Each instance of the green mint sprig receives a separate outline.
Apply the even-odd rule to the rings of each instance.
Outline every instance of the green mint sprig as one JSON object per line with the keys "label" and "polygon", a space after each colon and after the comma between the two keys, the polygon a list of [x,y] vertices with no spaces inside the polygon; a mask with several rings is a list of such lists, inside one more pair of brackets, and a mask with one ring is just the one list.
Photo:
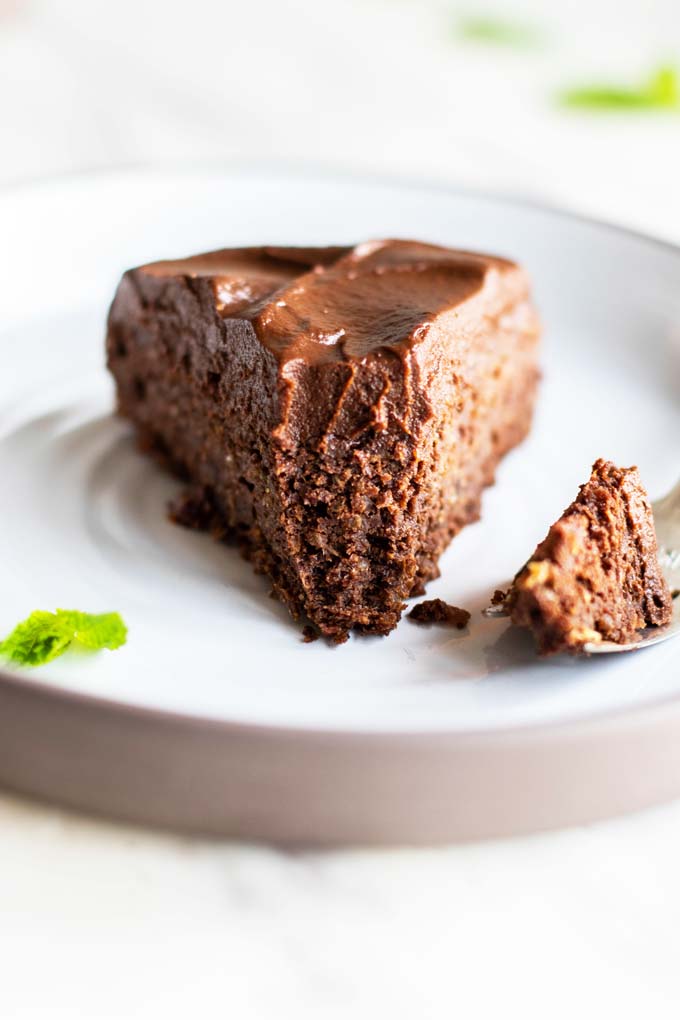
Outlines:
{"label": "green mint sprig", "polygon": [[471,16],[460,18],[456,27],[456,34],[461,40],[480,44],[518,49],[526,49],[538,47],[542,41],[541,33],[535,28],[529,24],[486,16]]}
{"label": "green mint sprig", "polygon": [[639,88],[611,85],[595,85],[568,89],[558,97],[561,105],[587,111],[646,111],[650,110],[667,111],[680,111],[680,82],[676,70],[671,67],[659,67]]}
{"label": "green mint sprig", "polygon": [[55,613],[41,610],[35,611],[17,626],[0,645],[0,656],[20,665],[33,667],[47,663],[61,655],[73,644],[92,650],[108,649],[113,650],[125,644],[127,636],[127,627],[118,613],[90,614],[74,610],[57,609]]}

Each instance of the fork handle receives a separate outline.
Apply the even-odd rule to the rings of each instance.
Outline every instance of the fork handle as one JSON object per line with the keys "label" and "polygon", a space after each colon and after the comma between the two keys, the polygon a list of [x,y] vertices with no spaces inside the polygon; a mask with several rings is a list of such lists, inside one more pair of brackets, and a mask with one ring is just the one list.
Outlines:
{"label": "fork handle", "polygon": [[661,555],[676,557],[680,551],[680,480],[667,495],[652,504],[659,547]]}

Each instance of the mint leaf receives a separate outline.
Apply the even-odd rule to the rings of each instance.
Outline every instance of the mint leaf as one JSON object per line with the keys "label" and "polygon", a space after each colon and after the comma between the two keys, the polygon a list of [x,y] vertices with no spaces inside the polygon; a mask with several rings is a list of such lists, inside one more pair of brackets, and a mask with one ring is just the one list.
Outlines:
{"label": "mint leaf", "polygon": [[671,67],[660,67],[649,79],[647,85],[647,93],[648,99],[659,107],[680,108],[680,84],[676,70]]}
{"label": "mint leaf", "polygon": [[127,629],[119,613],[111,613],[95,615],[73,610],[58,609],[55,613],[39,610],[34,612],[25,620],[18,624],[12,632],[0,645],[0,656],[23,666],[37,666],[47,663],[65,652],[74,641],[89,649],[96,650],[104,648],[115,649],[126,643]]}
{"label": "mint leaf", "polygon": [[471,16],[460,19],[457,26],[457,36],[465,41],[490,45],[524,49],[537,46],[541,41],[541,35],[536,29],[527,24],[507,20],[481,16]]}
{"label": "mint leaf", "polygon": [[50,661],[60,655],[72,641],[72,629],[54,613],[42,611],[35,611],[24,621],[20,623],[0,645],[0,654],[13,661],[25,665],[35,666]]}
{"label": "mint leaf", "polygon": [[677,73],[672,67],[661,67],[639,88],[610,85],[596,85],[566,90],[559,97],[561,104],[569,107],[592,111],[653,110],[680,111],[680,84]]}
{"label": "mint leaf", "polygon": [[114,650],[125,644],[127,635],[127,629],[119,613],[109,613],[96,615],[84,613],[79,611],[58,609],[56,614],[65,621],[71,628],[75,639],[86,648],[96,650],[105,649]]}

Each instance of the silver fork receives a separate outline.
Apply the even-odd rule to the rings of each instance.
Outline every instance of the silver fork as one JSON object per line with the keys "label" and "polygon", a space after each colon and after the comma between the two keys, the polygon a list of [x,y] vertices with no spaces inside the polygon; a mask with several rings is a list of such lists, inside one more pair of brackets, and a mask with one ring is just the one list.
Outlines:
{"label": "silver fork", "polygon": [[[649,628],[643,632],[638,640],[622,644],[606,641],[585,643],[584,652],[588,654],[602,654],[626,652],[636,650],[662,642],[680,634],[680,594],[676,594],[680,589],[680,481],[666,496],[652,504],[659,550],[659,562],[674,598],[672,619],[665,627]],[[500,617],[509,615],[503,605],[497,605],[484,611],[485,616]]]}

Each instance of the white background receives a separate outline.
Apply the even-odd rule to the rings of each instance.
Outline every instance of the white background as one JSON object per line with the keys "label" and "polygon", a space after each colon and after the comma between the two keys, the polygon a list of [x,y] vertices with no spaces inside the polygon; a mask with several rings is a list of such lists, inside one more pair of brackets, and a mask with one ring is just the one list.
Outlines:
{"label": "white background", "polygon": [[[677,1017],[680,1004],[680,805],[578,830],[492,844],[424,851],[299,854],[129,830],[3,797],[0,801],[0,1018],[93,1018],[359,1018],[643,1016]],[[481,10],[480,5],[408,0],[193,2],[0,2],[0,179],[8,184],[48,174],[141,162],[271,158],[439,180],[532,195],[680,240],[680,115],[582,115],[557,109],[553,94],[565,85],[598,76],[639,80],[660,61],[680,59],[680,9],[676,0],[489,3],[483,10],[527,18],[544,29],[545,46],[532,53],[459,43],[453,30],[459,15]]]}

